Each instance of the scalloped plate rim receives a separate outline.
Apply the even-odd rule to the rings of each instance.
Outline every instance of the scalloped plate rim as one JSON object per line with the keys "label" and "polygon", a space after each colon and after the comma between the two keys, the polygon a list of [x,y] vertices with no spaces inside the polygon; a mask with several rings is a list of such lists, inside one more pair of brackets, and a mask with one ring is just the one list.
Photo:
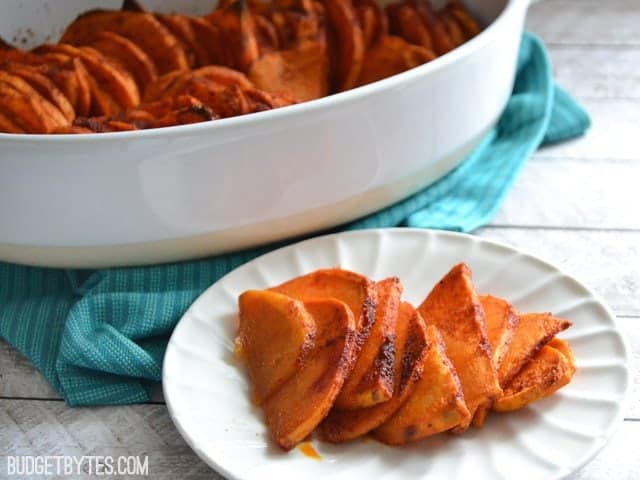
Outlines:
{"label": "scalloped plate rim", "polygon": [[[492,245],[539,263],[551,272],[565,276],[578,285],[599,305],[604,309],[622,345],[622,352],[625,364],[625,386],[623,396],[617,403],[615,416],[603,433],[594,439],[593,444],[570,468],[560,468],[550,480],[561,480],[578,471],[596,457],[599,452],[607,445],[622,423],[625,411],[628,405],[633,384],[630,377],[633,360],[628,339],[620,327],[617,317],[599,294],[567,272],[537,255],[533,255],[507,243],[470,234],[450,231],[404,227],[367,229],[341,232],[317,236],[286,245],[265,253],[233,269],[203,291],[192,303],[178,322],[169,340],[165,354],[174,348],[173,344],[179,333],[186,324],[183,320],[190,318],[200,301],[229,277],[251,267],[256,263],[266,261],[269,256],[276,256],[286,250],[302,249],[318,242],[327,242],[333,239],[385,234],[393,235],[400,234],[434,235],[439,237],[465,239],[472,242]],[[179,433],[200,459],[219,474],[231,480],[243,480],[244,477],[235,474],[202,450],[183,426],[172,402],[170,391],[167,387],[166,369],[163,364],[162,384],[165,402],[172,421]]]}

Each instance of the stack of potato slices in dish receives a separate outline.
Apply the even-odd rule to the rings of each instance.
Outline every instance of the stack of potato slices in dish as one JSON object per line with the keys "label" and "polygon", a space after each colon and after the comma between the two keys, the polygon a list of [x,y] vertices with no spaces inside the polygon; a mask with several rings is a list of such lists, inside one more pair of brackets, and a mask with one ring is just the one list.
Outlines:
{"label": "stack of potato slices in dish", "polygon": [[196,123],[263,111],[319,98],[382,79],[428,62],[470,39],[480,32],[478,24],[457,0],[436,12],[427,0],[408,0],[382,8],[377,0],[221,0],[214,11],[202,17],[150,12],[134,1],[126,0],[121,10],[93,10],[80,15],[64,31],[59,43],[42,45],[30,51],[21,50],[0,40],[0,133],[89,133],[126,131]]}
{"label": "stack of potato slices in dish", "polygon": [[482,427],[489,411],[508,412],[550,395],[568,383],[577,369],[569,344],[555,335],[571,326],[570,322],[547,313],[519,314],[506,300],[489,295],[479,295],[473,286],[470,269],[464,264],[457,264],[440,280],[417,308],[401,300],[403,288],[399,278],[392,277],[377,282],[357,273],[337,268],[315,271],[266,290],[248,290],[239,297],[239,326],[235,350],[246,368],[251,386],[252,402],[263,409],[270,436],[283,450],[289,450],[316,431],[323,440],[335,443],[349,441],[367,434],[388,445],[401,445],[443,432],[463,433],[469,426]]}

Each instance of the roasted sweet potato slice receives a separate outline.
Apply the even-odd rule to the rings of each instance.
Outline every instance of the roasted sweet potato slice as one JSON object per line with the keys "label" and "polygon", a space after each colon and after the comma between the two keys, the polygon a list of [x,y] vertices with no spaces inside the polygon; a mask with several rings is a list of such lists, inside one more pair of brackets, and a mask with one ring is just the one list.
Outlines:
{"label": "roasted sweet potato slice", "polygon": [[[519,319],[513,306],[503,299],[489,295],[483,295],[480,299],[485,315],[488,339],[491,346],[493,362],[497,370],[499,369],[503,359],[507,352],[513,338],[517,324]],[[491,401],[476,410],[473,420],[473,426],[477,428],[481,428],[485,421],[492,402]]]}
{"label": "roasted sweet potato slice", "polygon": [[445,28],[452,43],[454,47],[456,47],[464,43],[466,40],[465,34],[462,29],[458,22],[451,12],[447,9],[443,9],[442,11],[438,12],[438,16]]}
{"label": "roasted sweet potato slice", "polygon": [[423,375],[424,359],[427,354],[429,345],[427,339],[426,327],[423,319],[410,304],[403,302],[400,306],[396,323],[394,377],[394,393],[390,400],[370,407],[356,410],[346,410],[332,409],[328,416],[321,425],[321,434],[324,439],[330,442],[337,443],[348,441],[364,435],[380,426],[396,412],[412,392],[416,384]]}
{"label": "roasted sweet potato slice", "polygon": [[119,65],[133,77],[140,93],[144,91],[145,86],[151,83],[158,77],[158,73],[153,62],[146,53],[130,40],[122,36],[112,32],[100,32],[88,45]]}
{"label": "roasted sweet potato slice", "polygon": [[136,83],[130,74],[118,65],[106,58],[96,50],[89,47],[77,47],[67,44],[52,44],[39,46],[34,52],[38,53],[63,53],[80,59],[95,82],[92,91],[98,90],[107,94],[117,104],[116,111],[103,112],[107,115],[113,114],[119,110],[134,107],[140,103],[140,96]]}
{"label": "roasted sweet potato slice", "polygon": [[549,313],[532,313],[528,314],[522,314],[519,319],[511,344],[498,370],[500,384],[505,388],[520,370],[533,358],[538,351],[552,339],[555,335],[571,326],[571,322],[563,319],[554,317]]}
{"label": "roasted sweet potato slice", "polygon": [[[26,133],[24,129],[22,128],[9,117],[1,113],[0,114],[0,133],[6,133],[19,134]],[[0,112],[3,110],[0,105]]]}
{"label": "roasted sweet potato slice", "polygon": [[487,335],[492,351],[492,357],[497,369],[499,367],[511,344],[515,333],[519,318],[513,306],[505,300],[491,295],[480,296],[480,301],[485,314],[485,318],[487,329]]}
{"label": "roasted sweet potato slice", "polygon": [[6,71],[21,78],[37,91],[43,97],[56,107],[64,116],[70,123],[75,117],[75,112],[73,106],[61,90],[56,86],[54,82],[41,73],[37,67],[22,64],[10,63],[3,67]]}
{"label": "roasted sweet potato slice", "polygon": [[409,43],[423,47],[429,50],[433,50],[433,46],[430,33],[417,11],[412,5],[404,3],[393,3],[386,6],[386,12],[388,16],[390,32],[402,38]]}
{"label": "roasted sweet potato slice", "polygon": [[341,388],[354,360],[354,352],[356,341],[355,322],[350,309],[342,302],[331,299],[305,301],[305,307],[315,321],[317,334],[315,346],[303,367],[264,403],[264,409],[267,426],[271,437],[283,450],[289,450],[307,437],[326,416]]}
{"label": "roasted sweet potato slice", "polygon": [[246,0],[234,0],[220,5],[220,7],[204,18],[217,28],[229,49],[232,51],[232,63],[229,65],[243,72],[247,72],[253,63],[259,58],[260,54],[256,25]]}
{"label": "roasted sweet potato slice", "polygon": [[370,332],[358,356],[353,370],[347,379],[343,388],[335,403],[335,408],[350,410],[369,407],[388,400],[392,397],[394,389],[395,331],[402,290],[402,285],[397,277],[391,277],[376,284],[378,302],[375,320]]}
{"label": "roasted sweet potato slice", "polygon": [[329,62],[325,46],[319,42],[307,41],[292,49],[268,53],[254,62],[248,74],[249,78],[258,88],[274,94],[282,94],[301,102],[315,99],[325,96],[329,93]]}
{"label": "roasted sweet potato slice", "polygon": [[434,11],[428,0],[410,0],[410,4],[413,5],[429,32],[434,52],[438,55],[442,55],[448,52],[454,48],[454,45],[447,31],[446,27]]}
{"label": "roasted sweet potato slice", "polygon": [[[484,311],[472,282],[470,269],[464,264],[458,264],[436,285],[418,309],[428,325],[435,325],[440,331],[445,341],[447,354],[456,370],[461,382],[467,407],[472,417],[476,409],[499,396],[501,391],[497,373],[493,363],[491,349],[487,336]],[[471,417],[456,429],[459,433],[467,428]]]}
{"label": "roasted sweet potato slice", "polygon": [[524,367],[511,381],[504,391],[503,396],[494,402],[493,407],[494,411],[505,412],[520,409],[537,400],[553,393],[570,381],[574,371],[569,360],[561,351],[546,344]]}
{"label": "roasted sweet potato slice", "polygon": [[144,12],[94,10],[80,15],[75,21],[70,24],[62,35],[61,42],[77,45],[84,45],[91,42],[100,32],[109,31],[129,39],[141,49],[152,59],[159,74],[188,68],[188,62],[184,51],[180,46],[177,40],[151,13]]}
{"label": "roasted sweet potato slice", "polygon": [[343,91],[354,87],[360,75],[364,59],[365,49],[365,41],[363,32],[358,20],[357,13],[351,0],[325,0],[324,4],[329,22],[332,26],[335,37],[336,54],[337,56],[334,60],[335,65],[332,69],[336,74],[333,87],[337,91]]}
{"label": "roasted sweet potato slice", "polygon": [[316,329],[315,321],[305,308],[302,302],[281,294],[267,291],[250,290],[243,293],[239,298],[239,326],[236,347],[237,354],[246,364],[252,388],[252,399],[255,404],[260,405],[300,369],[306,356],[315,345]]}
{"label": "roasted sweet potato slice", "polygon": [[446,8],[456,20],[459,26],[465,35],[466,39],[470,39],[480,33],[481,29],[478,23],[466,9],[459,0],[453,0],[448,4]]}
{"label": "roasted sweet potato slice", "polygon": [[203,51],[197,50],[198,67],[215,64],[220,65],[227,66],[231,65],[232,59],[224,43],[224,39],[218,28],[202,18],[189,16],[187,18],[196,40],[197,44],[201,46]]}
{"label": "roasted sweet potato slice", "polygon": [[21,78],[4,71],[0,71],[0,82],[4,87],[0,96],[5,104],[4,115],[9,118],[28,133],[48,133],[59,127],[70,123],[58,109]]}
{"label": "roasted sweet potato slice", "polygon": [[387,35],[381,38],[366,54],[366,59],[357,82],[358,85],[363,85],[392,76],[427,62],[435,58],[433,52],[416,45],[411,45],[398,36]]}
{"label": "roasted sweet potato slice", "polygon": [[204,46],[197,41],[187,15],[175,14],[156,14],[156,18],[174,35],[185,52],[189,66],[192,68],[208,64],[202,62],[208,62],[208,55]]}
{"label": "roasted sweet potato slice", "polygon": [[319,298],[334,298],[344,302],[352,311],[356,324],[356,329],[359,333],[359,342],[358,353],[375,319],[375,311],[377,300],[377,295],[375,283],[369,279],[357,273],[337,268],[321,269],[300,277],[295,278],[270,289],[304,301]]}
{"label": "roasted sweet potato slice", "polygon": [[389,34],[389,28],[387,15],[376,0],[354,0],[354,5],[356,9],[358,20],[363,32],[364,38],[365,50],[369,48],[373,45],[383,36]]}
{"label": "roasted sweet potato slice", "polygon": [[449,430],[459,425],[468,423],[470,419],[470,414],[465,403],[460,382],[456,372],[446,354],[444,342],[436,327],[430,324],[427,328],[429,348],[424,360],[424,373],[407,399],[392,417],[374,431],[373,436],[381,442],[392,445],[401,445]]}

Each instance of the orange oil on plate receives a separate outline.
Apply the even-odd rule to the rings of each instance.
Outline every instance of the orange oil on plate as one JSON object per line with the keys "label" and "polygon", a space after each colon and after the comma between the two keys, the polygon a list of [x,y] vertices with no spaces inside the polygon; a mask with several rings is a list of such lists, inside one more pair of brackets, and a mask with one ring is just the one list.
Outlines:
{"label": "orange oil on plate", "polygon": [[321,460],[321,457],[317,451],[316,451],[311,442],[302,442],[298,447],[299,450],[306,456],[315,460]]}

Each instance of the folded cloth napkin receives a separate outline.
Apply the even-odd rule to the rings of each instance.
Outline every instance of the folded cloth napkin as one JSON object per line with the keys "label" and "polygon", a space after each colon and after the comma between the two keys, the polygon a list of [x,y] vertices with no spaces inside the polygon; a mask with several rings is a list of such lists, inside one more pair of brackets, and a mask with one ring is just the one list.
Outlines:
{"label": "folded cloth napkin", "polygon": [[[155,266],[87,271],[36,268],[0,263],[0,335],[32,361],[69,405],[123,404],[148,401],[152,387],[161,379],[162,361],[169,335],[182,314],[200,293],[227,272],[274,247],[268,246],[195,261]],[[470,231],[488,222],[495,213],[524,163],[541,144],[561,141],[581,134],[589,127],[589,117],[571,98],[554,84],[549,61],[544,46],[532,34],[525,34],[521,46],[517,76],[512,96],[496,127],[473,153],[455,170],[434,184],[393,206],[344,226],[336,230],[405,226]]]}

